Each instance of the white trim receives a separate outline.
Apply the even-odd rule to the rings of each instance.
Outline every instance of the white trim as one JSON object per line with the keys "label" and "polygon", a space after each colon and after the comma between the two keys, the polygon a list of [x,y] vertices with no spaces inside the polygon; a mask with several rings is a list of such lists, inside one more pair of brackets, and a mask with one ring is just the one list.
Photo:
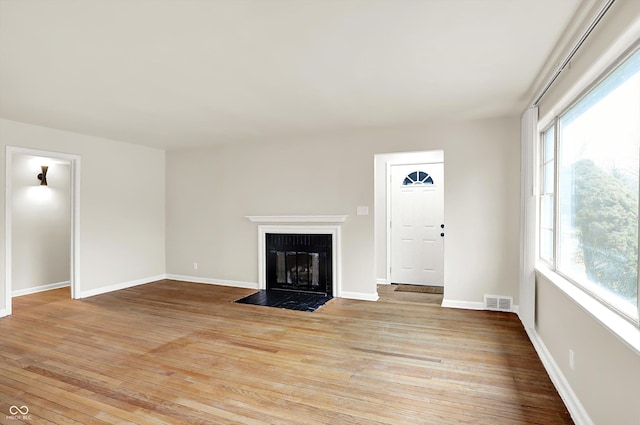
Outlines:
{"label": "white trim", "polygon": [[346,215],[292,215],[288,216],[246,216],[251,222],[260,223],[340,223],[345,222],[348,216]]}
{"label": "white trim", "polygon": [[70,276],[71,296],[75,299],[81,298],[80,259],[80,205],[81,183],[81,157],[77,155],[19,147],[6,146],[5,155],[5,275],[5,307],[3,311],[9,316],[12,312],[12,230],[12,181],[13,159],[14,155],[21,155],[38,156],[67,161],[69,162],[71,183],[70,188],[71,216],[70,265]]}
{"label": "white trim", "polygon": [[71,213],[72,227],[71,231],[72,235],[71,244],[71,255],[72,261],[70,275],[71,295],[73,299],[79,299],[81,292],[81,281],[80,260],[81,256],[80,243],[80,224],[81,202],[81,159],[79,155],[70,160],[71,176],[71,200],[72,204]]}
{"label": "white trim", "polygon": [[245,282],[211,278],[206,278],[190,276],[170,274],[166,274],[166,279],[187,282],[215,285],[234,287],[252,289],[258,289],[258,283],[252,282]]}
{"label": "white trim", "polygon": [[371,293],[351,292],[347,292],[343,291],[341,294],[341,298],[353,299],[357,300],[370,301],[377,301],[379,297],[377,293]]}
{"label": "white trim", "polygon": [[386,285],[390,284],[388,280],[386,279],[384,279],[378,278],[376,282],[377,284]]}
{"label": "white trim", "polygon": [[12,297],[17,297],[37,293],[46,291],[70,286],[70,281],[64,281],[60,282],[42,285],[34,287],[17,290],[12,291]]}
{"label": "white trim", "polygon": [[447,308],[465,309],[472,310],[485,310],[484,304],[483,302],[479,302],[465,301],[457,300],[443,299],[441,306]]}
{"label": "white trim", "polygon": [[536,331],[525,327],[526,332],[545,368],[553,384],[564,402],[574,421],[577,425],[593,425],[593,422],[556,362],[553,357]]}
{"label": "white trim", "polygon": [[11,315],[12,311],[12,213],[12,164],[13,150],[8,146],[5,152],[6,156],[5,161],[5,277],[4,281],[5,289],[4,297],[5,303],[3,311],[6,315]]}
{"label": "white trim", "polygon": [[391,168],[393,164],[392,161],[386,161],[385,166],[385,197],[386,219],[385,229],[386,235],[386,257],[385,276],[387,282],[392,282],[391,277],[391,228]]}
{"label": "white trim", "polygon": [[0,309],[0,318],[1,318],[5,317],[9,315],[6,310],[7,309]]}
{"label": "white trim", "polygon": [[80,298],[87,298],[107,293],[129,288],[133,287],[166,279],[166,274],[160,275],[124,282],[119,283],[94,289],[81,292]]}
{"label": "white trim", "polygon": [[266,247],[266,233],[273,233],[298,234],[328,234],[332,236],[332,297],[342,297],[342,284],[341,280],[342,272],[341,267],[342,260],[341,245],[341,230],[340,225],[286,225],[258,225],[258,289],[266,289],[266,263],[265,259]]}
{"label": "white trim", "polygon": [[535,275],[534,271],[537,235],[537,218],[536,173],[538,161],[536,156],[538,144],[537,139],[538,111],[537,107],[532,107],[523,113],[521,120],[521,185],[520,230],[519,283],[519,302],[522,307],[519,316],[525,328],[533,328],[535,324]]}

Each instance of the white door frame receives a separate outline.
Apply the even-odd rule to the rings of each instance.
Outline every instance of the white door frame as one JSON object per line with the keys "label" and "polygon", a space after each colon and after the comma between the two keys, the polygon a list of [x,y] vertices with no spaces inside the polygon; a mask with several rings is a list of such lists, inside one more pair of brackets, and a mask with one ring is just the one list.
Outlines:
{"label": "white door frame", "polygon": [[5,313],[9,316],[12,312],[12,211],[13,207],[12,196],[12,181],[13,159],[14,155],[38,156],[67,161],[70,165],[70,178],[71,182],[70,193],[71,210],[70,275],[71,297],[75,299],[80,299],[80,219],[81,157],[77,155],[18,147],[6,146],[5,207]]}
{"label": "white door frame", "polygon": [[430,151],[402,154],[397,158],[391,159],[385,162],[385,166],[386,206],[386,282],[391,283],[391,217],[391,167],[395,165],[406,165],[436,163],[444,163],[444,151],[440,150]]}

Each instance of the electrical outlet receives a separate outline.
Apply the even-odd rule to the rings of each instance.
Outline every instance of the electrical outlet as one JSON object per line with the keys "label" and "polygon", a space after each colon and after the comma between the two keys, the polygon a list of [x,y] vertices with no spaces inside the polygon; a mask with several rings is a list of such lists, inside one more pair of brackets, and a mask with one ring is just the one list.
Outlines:
{"label": "electrical outlet", "polygon": [[194,262],[193,265],[194,270],[198,270],[198,263],[196,262]]}
{"label": "electrical outlet", "polygon": [[571,370],[575,370],[574,351],[571,349],[569,349],[569,366]]}

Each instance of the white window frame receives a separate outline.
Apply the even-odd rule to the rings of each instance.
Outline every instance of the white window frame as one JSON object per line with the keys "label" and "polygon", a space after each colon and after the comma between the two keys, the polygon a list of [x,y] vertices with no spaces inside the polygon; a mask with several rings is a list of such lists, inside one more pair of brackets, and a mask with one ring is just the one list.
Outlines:
{"label": "white window frame", "polygon": [[[640,248],[638,262],[639,267],[637,285],[639,297],[636,307],[637,317],[631,317],[587,287],[571,278],[558,269],[558,248],[560,227],[559,195],[560,162],[558,157],[559,153],[560,134],[559,121],[562,116],[579,102],[592,90],[600,84],[622,64],[640,50],[640,42],[617,59],[602,73],[564,108],[547,121],[539,123],[538,129],[536,169],[537,204],[536,249],[536,270],[574,299],[586,310],[592,314],[617,334],[635,350],[640,352]],[[541,257],[542,196],[543,197],[544,135],[551,127],[555,127],[554,134],[554,190],[553,237],[552,262]],[[638,224],[640,228],[640,210]]]}
{"label": "white window frame", "polygon": [[[554,117],[550,124],[546,125],[539,133],[537,141],[538,145],[538,174],[539,178],[537,183],[538,187],[537,206],[537,232],[536,236],[537,240],[537,256],[539,261],[542,261],[555,269],[555,263],[557,256],[557,251],[556,236],[558,217],[558,181],[557,177],[558,171],[558,149],[557,138],[558,130],[557,117]],[[551,229],[552,235],[551,260],[541,257],[542,235],[542,200],[543,196],[548,195],[544,191],[544,170],[547,163],[545,156],[545,144],[546,140],[545,135],[552,127],[554,129],[553,152],[553,160],[554,164],[553,171],[553,205]]]}

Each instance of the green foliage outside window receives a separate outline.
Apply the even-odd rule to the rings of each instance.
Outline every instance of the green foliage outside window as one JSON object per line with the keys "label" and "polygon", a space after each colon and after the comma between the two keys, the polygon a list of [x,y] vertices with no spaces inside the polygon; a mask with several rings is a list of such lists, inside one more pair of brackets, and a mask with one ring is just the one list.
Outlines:
{"label": "green foliage outside window", "polygon": [[632,179],[626,178],[620,171],[606,171],[598,167],[590,160],[582,160],[574,164],[573,211],[573,222],[577,229],[583,256],[586,275],[589,280],[624,298],[634,304],[637,303],[638,215],[638,190]]}

